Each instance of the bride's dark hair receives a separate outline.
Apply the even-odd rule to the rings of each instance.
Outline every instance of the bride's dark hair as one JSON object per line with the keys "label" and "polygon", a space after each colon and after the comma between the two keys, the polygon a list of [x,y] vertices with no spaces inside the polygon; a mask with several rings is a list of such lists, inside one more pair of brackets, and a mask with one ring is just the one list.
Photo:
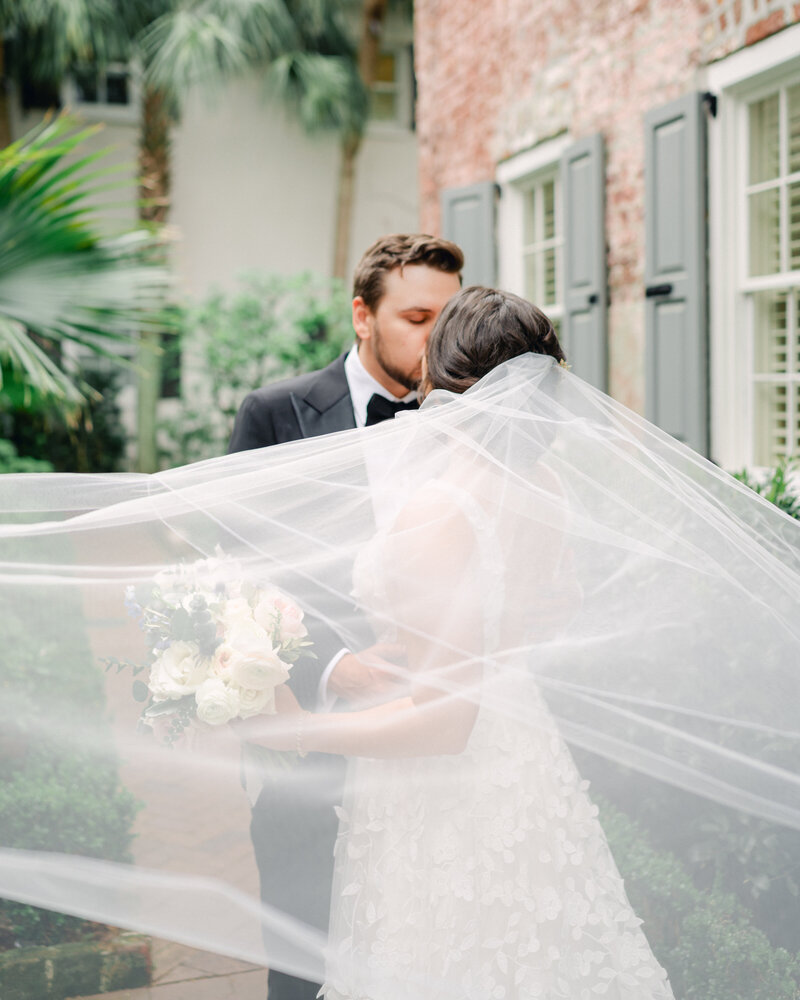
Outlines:
{"label": "bride's dark hair", "polygon": [[544,313],[530,302],[510,292],[479,286],[470,286],[457,293],[445,306],[434,325],[427,344],[423,379],[420,388],[421,397],[436,387],[461,393],[502,363],[525,353],[533,353],[552,356],[559,361],[566,360],[552,324]]}

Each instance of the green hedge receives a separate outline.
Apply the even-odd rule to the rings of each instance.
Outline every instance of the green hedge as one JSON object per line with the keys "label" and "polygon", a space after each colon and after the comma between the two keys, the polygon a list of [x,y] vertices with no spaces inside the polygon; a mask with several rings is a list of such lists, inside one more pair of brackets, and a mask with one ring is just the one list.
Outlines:
{"label": "green hedge", "polygon": [[642,827],[609,803],[600,800],[601,821],[621,873],[633,909],[644,922],[644,930],[656,956],[667,970],[677,1000],[800,1000],[800,956],[771,944],[766,935],[753,924],[752,915],[732,894],[714,888],[705,891],[696,887],[686,869],[673,854],[655,848]]}
{"label": "green hedge", "polygon": [[8,440],[0,442],[0,472],[43,472],[50,471],[76,473],[113,472],[121,470],[127,444],[127,440],[117,399],[122,376],[120,372],[100,369],[95,366],[82,369],[77,377],[87,386],[88,399],[78,411],[68,414],[57,403],[41,404],[33,409],[13,405],[5,399],[0,407],[0,437]]}
{"label": "green hedge", "polygon": [[[20,589],[10,601],[6,592],[0,598],[0,620],[4,621],[6,647],[15,651],[13,660],[6,655],[0,664],[0,684],[6,691],[6,711],[13,698],[11,716],[17,722],[5,726],[0,737],[0,844],[9,847],[71,853],[117,861],[129,861],[136,802],[120,784],[115,755],[109,750],[76,749],[69,751],[30,728],[39,710],[47,718],[53,711],[79,725],[83,718],[94,733],[101,733],[105,709],[103,672],[90,651],[78,596],[63,588],[56,588],[48,595],[37,589],[35,600]],[[0,899],[0,947],[55,943],[97,933],[97,927],[80,919]]]}

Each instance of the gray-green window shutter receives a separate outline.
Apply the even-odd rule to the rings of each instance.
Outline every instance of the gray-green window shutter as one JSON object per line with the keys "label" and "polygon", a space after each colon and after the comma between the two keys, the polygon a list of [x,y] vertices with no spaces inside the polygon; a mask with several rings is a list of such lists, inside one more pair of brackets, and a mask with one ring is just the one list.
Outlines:
{"label": "gray-green window shutter", "polygon": [[563,339],[573,372],[600,389],[607,390],[607,274],[606,270],[604,149],[602,135],[596,134],[572,144],[562,156],[561,169],[563,201],[564,265],[564,326]]}
{"label": "gray-green window shutter", "polygon": [[708,352],[706,302],[706,150],[705,117],[700,93],[692,93],[645,115],[645,165],[646,249],[645,275],[646,315],[646,417],[702,454],[708,455],[709,420],[708,403]]}
{"label": "gray-green window shutter", "polygon": [[463,286],[476,285],[495,286],[496,279],[495,219],[496,185],[492,180],[463,187],[448,189],[442,192],[441,198],[442,218],[442,235],[460,246],[465,256],[463,275]]}

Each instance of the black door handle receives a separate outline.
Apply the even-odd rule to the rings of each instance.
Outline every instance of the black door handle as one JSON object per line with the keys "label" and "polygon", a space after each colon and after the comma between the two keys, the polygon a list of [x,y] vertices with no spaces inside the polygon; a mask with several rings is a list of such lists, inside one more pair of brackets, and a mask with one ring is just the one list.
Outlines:
{"label": "black door handle", "polygon": [[646,287],[645,294],[647,298],[657,297],[670,295],[673,290],[673,285],[666,282],[665,284],[653,285]]}

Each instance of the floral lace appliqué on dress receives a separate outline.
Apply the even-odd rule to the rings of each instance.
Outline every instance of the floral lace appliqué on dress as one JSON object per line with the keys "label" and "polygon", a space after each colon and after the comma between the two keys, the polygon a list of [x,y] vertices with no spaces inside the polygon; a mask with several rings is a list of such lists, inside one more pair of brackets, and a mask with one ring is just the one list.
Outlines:
{"label": "floral lace appliqu\u00e9 on dress", "polygon": [[[630,905],[588,792],[532,678],[520,682],[520,671],[508,671],[509,695],[525,706],[525,719],[520,721],[482,707],[462,755],[350,761],[348,787],[340,816],[329,946],[329,978],[320,994],[328,1000],[592,1000],[673,1000],[666,974],[655,959]],[[502,588],[502,566],[481,512],[467,495],[457,501],[474,528],[486,572]],[[380,594],[380,535],[364,554],[357,580],[358,591]],[[499,607],[486,616],[487,645],[497,630]]]}

